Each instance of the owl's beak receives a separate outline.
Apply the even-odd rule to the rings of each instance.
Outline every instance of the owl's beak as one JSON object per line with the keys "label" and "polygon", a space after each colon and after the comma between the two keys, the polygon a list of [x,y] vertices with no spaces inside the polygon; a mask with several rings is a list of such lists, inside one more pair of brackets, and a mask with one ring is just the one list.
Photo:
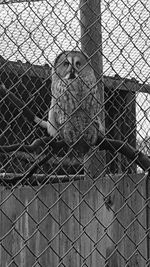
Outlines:
{"label": "owl's beak", "polygon": [[77,71],[74,67],[73,65],[72,67],[70,63],[69,69],[68,67],[67,73],[65,77],[66,78],[64,79],[71,80],[75,79],[78,75]]}
{"label": "owl's beak", "polygon": [[75,68],[72,66],[69,72],[69,75],[68,80],[71,80],[76,78],[75,72],[76,72]]}
{"label": "owl's beak", "polygon": [[68,79],[75,79],[77,76],[76,69],[73,67],[71,67],[71,70],[70,70]]}
{"label": "owl's beak", "polygon": [[76,77],[75,73],[70,73],[68,80],[69,79],[75,79]]}

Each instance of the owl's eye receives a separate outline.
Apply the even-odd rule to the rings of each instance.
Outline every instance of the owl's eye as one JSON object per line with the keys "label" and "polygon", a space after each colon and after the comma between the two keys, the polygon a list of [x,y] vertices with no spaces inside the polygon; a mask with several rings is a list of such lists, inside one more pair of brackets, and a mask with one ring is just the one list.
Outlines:
{"label": "owl's eye", "polygon": [[63,65],[66,67],[70,66],[69,65],[69,61],[64,61]]}
{"label": "owl's eye", "polygon": [[81,64],[81,62],[79,61],[76,62],[76,67],[79,68],[80,68]]}

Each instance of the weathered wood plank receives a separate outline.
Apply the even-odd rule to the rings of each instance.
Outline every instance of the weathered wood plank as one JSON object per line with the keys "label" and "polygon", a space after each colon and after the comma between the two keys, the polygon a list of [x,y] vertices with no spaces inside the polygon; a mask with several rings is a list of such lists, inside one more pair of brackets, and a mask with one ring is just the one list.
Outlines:
{"label": "weathered wood plank", "polygon": [[80,185],[80,189],[81,195],[83,195],[82,201],[80,206],[81,222],[81,228],[82,232],[81,241],[81,261],[82,265],[80,266],[92,266],[96,267],[100,266],[104,266],[106,257],[106,240],[107,238],[104,233],[106,224],[104,222],[105,219],[104,214],[104,206],[103,193],[100,192],[102,184],[100,184],[100,188],[96,183],[90,190],[91,184],[85,182],[81,182]]}
{"label": "weathered wood plank", "polygon": [[59,252],[59,200],[58,202],[59,196],[59,186],[57,185],[54,186],[50,185],[48,187],[44,186],[41,190],[39,186],[38,188],[37,199],[38,219],[37,236],[38,240],[37,242],[36,253],[39,257],[39,262],[40,266],[46,267],[49,266],[57,266],[59,262],[60,253]]}
{"label": "weathered wood plank", "polygon": [[[8,190],[3,191],[3,197],[0,198],[4,200],[10,193],[10,197],[6,200],[2,206],[1,211],[1,239],[3,235],[10,231],[10,232],[2,242],[10,254],[10,256],[1,248],[1,254],[2,262],[9,263],[14,261],[19,267],[31,266],[36,263],[39,264],[42,262],[42,266],[45,267],[50,263],[54,264],[54,266],[58,264],[59,260],[59,241],[58,234],[59,229],[58,225],[57,220],[59,221],[59,215],[57,199],[58,199],[57,192],[49,185],[44,188],[40,190],[38,196],[35,195],[36,191],[29,187],[18,189],[17,188],[13,194]],[[50,209],[50,208],[56,201],[56,205]],[[13,261],[15,253],[16,255]],[[40,198],[41,194],[43,196]]]}
{"label": "weathered wood plank", "polygon": [[[26,258],[27,260],[25,248],[23,248],[24,233],[22,232],[25,230],[23,222],[23,218],[18,218],[20,215],[24,213],[24,205],[19,201],[18,200],[20,197],[21,191],[17,189],[13,195],[10,190],[4,189],[4,187],[1,187],[1,200],[3,203],[0,208],[1,214],[1,227],[0,227],[3,251],[1,257],[2,255],[1,263],[2,261],[5,265],[3,266],[13,266],[17,266],[17,263],[20,267],[24,267],[26,263]],[[17,252],[20,251],[20,253]]]}
{"label": "weathered wood plank", "polygon": [[[113,209],[109,208],[109,206],[105,204],[105,198],[110,190],[112,190],[112,182],[110,179],[106,179],[106,177],[102,177],[93,184],[92,189],[90,184],[86,182],[81,182],[80,186],[80,190],[85,197],[80,207],[81,211],[81,223],[83,231],[83,234],[81,238],[81,253],[83,258],[82,263],[88,266],[95,266],[93,267],[104,266],[107,262],[107,258],[113,249],[114,245],[112,238],[112,225],[114,214]],[[114,254],[111,258],[111,260],[116,258]]]}
{"label": "weathered wood plank", "polygon": [[59,246],[60,250],[61,266],[80,267],[80,239],[79,237],[80,233],[80,229],[79,204],[79,197],[78,182],[69,185],[69,183],[64,184],[60,184],[59,191],[60,195],[59,204],[59,219],[60,225]]}
{"label": "weathered wood plank", "polygon": [[116,91],[121,90],[134,92],[138,92],[146,93],[150,94],[150,85],[144,83],[142,84],[135,79],[133,78],[129,79],[121,77],[117,75],[113,76],[115,77],[108,76],[104,76],[104,83],[105,87],[110,88],[108,89],[118,90]]}
{"label": "weathered wood plank", "polygon": [[87,264],[87,266],[92,266],[97,267],[106,264],[110,267],[116,267],[125,266],[126,262],[130,266],[145,266],[146,262],[147,252],[146,216],[146,207],[145,203],[146,197],[146,189],[145,185],[146,181],[146,176],[142,175],[123,176],[105,177],[104,179],[100,179],[90,191],[91,184],[90,186],[88,182],[81,182],[80,189],[81,194],[87,194],[80,206],[81,220],[82,229],[83,233],[81,237],[81,246],[82,264]]}
{"label": "weathered wood plank", "polygon": [[145,267],[147,259],[147,231],[146,210],[147,206],[146,197],[146,175],[142,174],[138,175],[129,174],[123,175],[108,176],[102,177],[94,181],[78,181],[71,183],[48,185],[41,187],[23,187],[17,188],[13,191],[0,186],[0,236],[1,240],[0,253],[0,261],[3,267],[13,266],[27,267],[32,265],[45,267],[49,266],[68,266],[75,267],[88,266],[97,267],[101,266],[118,267],[127,265]]}
{"label": "weathered wood plank", "polygon": [[[146,222],[146,207],[145,203],[146,197],[146,177],[143,173],[139,175],[126,175],[118,176],[114,176],[114,186],[116,183],[116,188],[110,196],[112,200],[112,208],[114,211],[114,222],[112,225],[112,238],[116,252],[117,258],[117,266],[125,266],[125,264],[128,266],[145,266],[146,262],[147,254],[147,245]],[[113,260],[111,263],[111,257],[108,265],[114,267]]]}

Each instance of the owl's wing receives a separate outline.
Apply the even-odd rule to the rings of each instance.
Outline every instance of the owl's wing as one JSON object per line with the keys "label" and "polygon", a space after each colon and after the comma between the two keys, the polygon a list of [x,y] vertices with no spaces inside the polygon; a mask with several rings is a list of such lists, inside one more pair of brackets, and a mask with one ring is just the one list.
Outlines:
{"label": "owl's wing", "polygon": [[56,121],[56,115],[55,108],[56,102],[53,96],[52,99],[50,109],[48,115],[47,127],[47,131],[50,135],[51,136],[55,137],[57,135],[58,127]]}
{"label": "owl's wing", "polygon": [[48,133],[52,136],[54,137],[58,134],[59,130],[59,128],[61,125],[61,117],[63,116],[64,110],[65,101],[64,100],[64,91],[66,90],[66,86],[64,82],[60,79],[53,79],[51,88],[52,98],[51,103],[48,115],[47,128]]}
{"label": "owl's wing", "polygon": [[90,109],[89,113],[91,114],[91,118],[95,121],[98,126],[99,131],[103,134],[104,134],[105,130],[102,124],[100,116],[101,111],[102,107],[102,103],[100,97],[100,95],[98,91],[99,90],[97,84],[96,78],[93,70],[91,70],[91,72],[87,74],[84,78],[84,80],[86,84],[90,89],[91,101],[90,98],[87,98],[87,102],[90,101],[89,103],[89,107],[88,108]]}

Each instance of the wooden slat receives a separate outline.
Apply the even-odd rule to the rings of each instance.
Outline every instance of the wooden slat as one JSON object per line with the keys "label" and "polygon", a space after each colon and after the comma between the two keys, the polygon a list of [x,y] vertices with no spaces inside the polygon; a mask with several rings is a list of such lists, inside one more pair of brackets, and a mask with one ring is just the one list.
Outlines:
{"label": "wooden slat", "polygon": [[[110,195],[113,200],[113,205],[112,207],[114,211],[115,219],[114,223],[112,225],[112,238],[114,242],[114,246],[118,244],[116,247],[117,255],[117,266],[125,266],[125,264],[132,266],[145,266],[147,258],[147,245],[146,222],[146,207],[145,203],[146,197],[146,175],[142,174],[138,175],[124,175],[121,180],[119,176],[113,177],[114,180],[117,184],[116,190]],[[109,266],[114,266],[113,264]]]}
{"label": "wooden slat", "polygon": [[121,77],[117,75],[113,76],[115,77],[104,76],[104,84],[107,88],[115,90],[122,90],[129,91],[146,93],[150,94],[150,85],[148,84],[138,82],[137,80],[133,78],[129,79]]}
{"label": "wooden slat", "polygon": [[9,73],[13,73],[18,76],[26,75],[29,77],[37,77],[43,79],[45,79],[50,78],[51,74],[51,69],[48,64],[42,66],[40,65],[35,65],[31,64],[28,62],[24,63],[19,60],[20,61],[13,61],[5,60],[1,55],[0,58],[0,72],[6,71],[4,72]]}
{"label": "wooden slat", "polygon": [[39,259],[40,266],[46,267],[47,266],[57,266],[59,262],[59,255],[60,257],[59,248],[59,200],[58,202],[59,194],[59,186],[57,185],[53,186],[49,185],[48,188],[45,185],[40,191],[38,186],[39,193],[37,194],[37,198],[38,216],[39,228],[37,232],[37,237],[39,241],[37,242],[36,253],[40,256]]}
{"label": "wooden slat", "polygon": [[[125,176],[120,180],[121,176],[106,177],[99,180],[95,187],[89,191],[80,207],[81,211],[81,224],[84,232],[81,238],[81,248],[82,262],[90,266],[98,267],[108,263],[108,266],[115,267],[125,266],[128,260],[129,266],[145,266],[147,257],[147,245],[146,222],[146,207],[145,203],[146,195],[146,176],[141,174],[139,175]],[[89,184],[86,182],[81,182],[80,190],[84,195],[89,189]],[[117,185],[115,190],[112,189]],[[109,192],[113,192],[110,195]]]}
{"label": "wooden slat", "polygon": [[78,208],[79,202],[79,197],[78,182],[75,183],[77,184],[61,184],[59,188],[60,192],[59,207],[59,217],[60,227],[59,244],[60,252],[59,250],[61,261],[61,266],[81,267],[80,266],[80,240],[79,236],[80,232],[80,225],[79,206]]}

